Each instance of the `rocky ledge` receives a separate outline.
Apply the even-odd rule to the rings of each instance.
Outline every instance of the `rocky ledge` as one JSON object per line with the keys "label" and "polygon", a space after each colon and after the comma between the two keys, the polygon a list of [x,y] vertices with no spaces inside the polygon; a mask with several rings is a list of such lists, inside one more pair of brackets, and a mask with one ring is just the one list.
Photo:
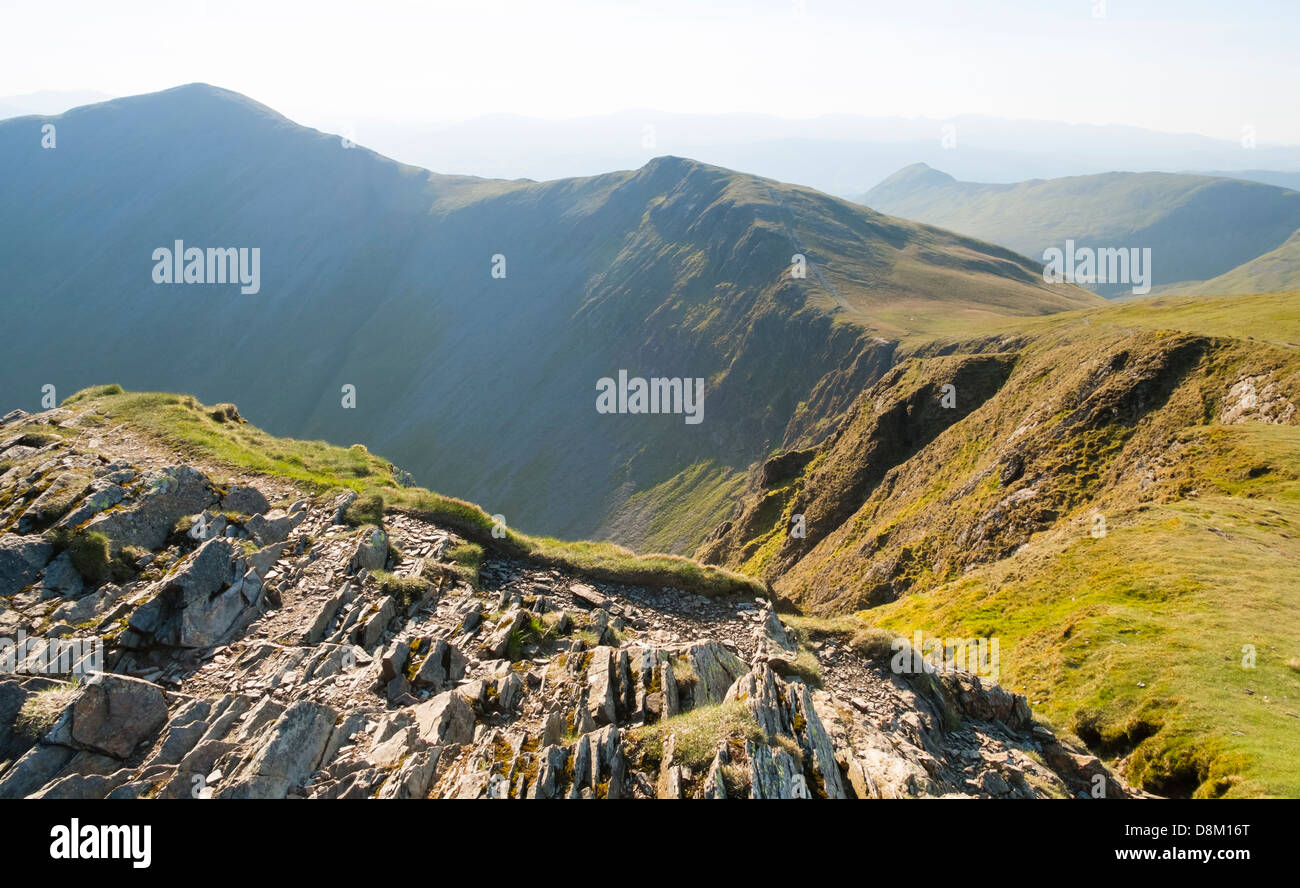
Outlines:
{"label": "rocky ledge", "polygon": [[592,582],[543,565],[494,557],[436,524],[391,511],[374,524],[355,526],[350,507],[355,495],[313,496],[281,478],[224,475],[132,433],[87,426],[73,410],[57,409],[36,415],[11,413],[0,426],[0,638],[10,642],[0,676],[0,797],[555,798],[1127,797],[1133,794],[1094,758],[1034,721],[1024,699],[969,673],[903,675],[843,644],[802,642],[764,599],[706,598],[677,590]]}

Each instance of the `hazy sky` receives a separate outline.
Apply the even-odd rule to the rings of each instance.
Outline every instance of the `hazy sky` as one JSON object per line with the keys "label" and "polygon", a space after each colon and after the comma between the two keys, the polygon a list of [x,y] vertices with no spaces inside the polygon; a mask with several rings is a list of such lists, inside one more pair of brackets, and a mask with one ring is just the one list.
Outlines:
{"label": "hazy sky", "polygon": [[968,113],[1101,124],[1119,123],[1237,140],[1246,124],[1255,127],[1260,143],[1299,143],[1300,0],[855,0],[644,2],[549,0],[526,2],[267,2],[0,1],[0,96],[63,89],[92,89],[123,96],[200,80],[242,92],[303,123],[328,128],[346,120],[380,118],[404,122],[451,121],[497,112],[566,118],[636,108],[684,112],[755,111],[795,118],[832,113],[945,117]]}

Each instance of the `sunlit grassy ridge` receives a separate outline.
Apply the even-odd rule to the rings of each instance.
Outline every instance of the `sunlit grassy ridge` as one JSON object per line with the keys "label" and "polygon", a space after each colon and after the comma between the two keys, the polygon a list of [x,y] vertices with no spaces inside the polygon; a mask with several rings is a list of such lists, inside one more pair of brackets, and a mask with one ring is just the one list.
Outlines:
{"label": "sunlit grassy ridge", "polygon": [[643,539],[647,548],[668,551],[687,550],[715,526],[719,513],[725,515],[744,490],[745,474],[708,461],[701,461],[666,481],[651,488],[639,491],[628,499],[609,523],[611,536],[615,539]]}
{"label": "sunlit grassy ridge", "polygon": [[[747,494],[744,512],[699,556],[771,580],[777,592],[804,610],[811,626],[877,627],[905,636],[1000,639],[1002,682],[1030,697],[1035,709],[1121,767],[1132,781],[1160,794],[1300,796],[1300,419],[1296,406],[1300,377],[1300,293],[1232,298],[1159,298],[984,328],[967,339],[915,339],[899,348],[900,365],[864,394],[834,435],[816,448],[802,469]],[[987,385],[969,371],[994,355],[1012,367]],[[968,413],[937,408],[938,391],[952,381]],[[808,537],[799,541],[789,532],[796,513],[806,519]],[[1093,538],[1101,517],[1106,535]]]}
{"label": "sunlit grassy ridge", "polygon": [[357,445],[347,449],[319,441],[304,441],[273,436],[247,423],[214,418],[215,410],[184,394],[125,392],[116,385],[86,389],[65,400],[64,406],[94,413],[99,424],[123,424],[177,447],[199,459],[257,473],[291,479],[319,493],[349,488],[363,495],[380,494],[387,509],[407,512],[448,526],[464,536],[502,554],[529,558],[573,570],[596,579],[636,584],[670,586],[707,595],[733,593],[764,594],[764,584],[730,570],[704,565],[684,557],[657,554],[639,555],[617,545],[600,542],[573,542],[523,534],[495,524],[493,517],[474,504],[416,487],[401,487],[392,464]]}
{"label": "sunlit grassy ridge", "polygon": [[[1081,329],[1114,329],[1135,328],[1178,331],[1199,335],[1254,340],[1300,348],[1300,289],[1273,293],[1237,295],[1164,295],[1116,303],[1099,308],[1066,312],[1030,319],[997,318],[964,328],[964,338],[983,336],[1040,334],[1051,331],[1077,331]],[[912,336],[912,342],[931,342],[953,338],[954,330]]]}
{"label": "sunlit grassy ridge", "polygon": [[1002,651],[1001,681],[1029,698],[1038,712],[1071,729],[1109,757],[1132,755],[1127,777],[1154,791],[1207,796],[1300,795],[1300,608],[1300,429],[1288,426],[1219,428],[1198,435],[1201,492],[1194,498],[1118,511],[1106,510],[1106,536],[1094,539],[1087,523],[1046,535],[1012,557],[950,582],[862,614],[870,623],[905,634],[917,629],[944,637],[999,637]]}

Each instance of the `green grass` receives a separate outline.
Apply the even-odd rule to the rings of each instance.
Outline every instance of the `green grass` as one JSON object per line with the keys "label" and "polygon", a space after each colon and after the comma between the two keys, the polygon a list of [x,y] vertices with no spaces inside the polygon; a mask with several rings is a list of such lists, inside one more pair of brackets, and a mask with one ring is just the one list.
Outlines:
{"label": "green grass", "polygon": [[371,573],[379,583],[381,594],[390,595],[397,599],[403,607],[408,607],[416,601],[429,589],[430,585],[427,580],[417,577],[402,577],[387,571],[378,570]]}
{"label": "green grass", "polygon": [[482,546],[472,543],[463,543],[452,547],[446,553],[447,558],[454,563],[456,572],[464,581],[470,584],[473,588],[478,589],[480,581],[479,577],[484,555],[484,550]]}
{"label": "green grass", "polygon": [[342,516],[345,522],[354,526],[363,526],[367,525],[382,526],[385,505],[383,495],[377,492],[372,492],[361,495],[346,508]]}
{"label": "green grass", "polygon": [[871,611],[860,611],[855,613],[828,617],[812,615],[794,614],[783,615],[782,620],[806,642],[827,639],[846,646],[860,657],[869,660],[887,659],[894,651],[892,645],[898,636],[894,633],[871,625]]}
{"label": "green grass", "polygon": [[[1037,712],[1113,759],[1132,753],[1125,776],[1155,793],[1202,796],[1300,796],[1300,676],[1289,665],[1300,653],[1300,616],[1294,600],[1300,548],[1300,428],[1256,425],[1204,431],[1227,448],[1200,460],[1222,474],[1221,483],[1192,498],[1110,514],[1105,538],[1053,530],[1013,557],[979,569],[959,580],[866,612],[857,618],[905,636],[918,629],[928,636],[1000,638],[1002,684],[1027,696]],[[1253,476],[1242,468],[1263,462],[1279,469]],[[1253,669],[1242,664],[1246,645],[1256,652]]]}
{"label": "green grass", "polygon": [[91,583],[96,585],[105,581],[109,578],[111,571],[110,543],[107,537],[100,532],[75,532],[69,541],[67,550],[72,564],[81,576]]}
{"label": "green grass", "polygon": [[512,661],[517,661],[523,658],[526,647],[531,643],[545,648],[552,643],[557,635],[554,625],[535,615],[530,615],[520,627],[512,632],[507,643],[507,658]]}
{"label": "green grass", "polygon": [[403,512],[443,525],[483,547],[505,555],[530,559],[605,581],[678,588],[708,596],[731,593],[762,595],[766,585],[742,574],[672,555],[640,555],[612,543],[564,541],[506,530],[504,536],[493,536],[494,520],[477,505],[417,487],[401,487],[394,465],[372,454],[360,445],[344,448],[321,441],[304,441],[273,436],[249,424],[213,420],[209,409],[189,395],[125,392],[117,385],[83,390],[71,396],[63,404],[93,411],[114,422],[121,422],[174,446],[196,458],[230,467],[290,479],[319,494],[350,488],[358,492],[358,509],[374,511],[375,497],[383,498],[380,510]]}
{"label": "green grass", "polygon": [[[1241,378],[1265,379],[1279,417],[1284,397],[1293,401],[1300,358],[1281,344],[1300,338],[1300,293],[1265,297],[1160,299],[1019,323],[1022,339],[1015,373],[992,400],[897,467],[894,475],[818,546],[773,580],[781,596],[820,616],[790,618],[791,626],[844,641],[879,653],[891,637],[998,638],[1001,680],[1061,730],[1076,733],[1133,782],[1159,794],[1300,797],[1300,677],[1290,663],[1300,661],[1300,623],[1294,599],[1300,554],[1300,427],[1253,421],[1228,426],[1217,423]],[[736,545],[732,565],[753,570],[784,517],[756,522],[752,550]],[[1120,355],[1125,372],[1164,382],[1123,401],[1131,375],[1093,372]],[[1024,458],[1023,474],[1003,483],[1000,473],[1013,455]],[[1107,536],[1095,540],[1088,534],[1094,510],[1106,518]],[[1032,487],[1033,496],[1004,511],[1007,493]],[[1254,669],[1240,665],[1246,645],[1257,653]],[[1188,347],[1187,333],[1215,338]],[[863,594],[883,577],[884,595]],[[864,458],[849,452],[848,468],[860,468]],[[1078,412],[1093,394],[1098,408]],[[872,639],[863,626],[884,630]]]}
{"label": "green grass", "polygon": [[1176,286],[1173,292],[1210,293],[1261,293],[1276,292],[1295,288],[1300,282],[1300,229],[1286,241],[1276,248],[1252,259],[1223,274],[1202,283],[1185,288]]}
{"label": "green grass", "polygon": [[30,695],[24,702],[15,720],[15,729],[22,735],[37,739],[44,736],[53,727],[64,710],[75,697],[80,688],[81,683],[80,678],[74,678],[70,682],[42,690]]}
{"label": "green grass", "polygon": [[738,700],[718,704],[703,706],[655,723],[631,729],[626,736],[633,758],[642,757],[647,764],[662,762],[664,745],[670,736],[674,737],[674,763],[700,770],[711,762],[723,741],[732,737],[747,739],[754,743],[765,744],[765,736],[746,703]]}
{"label": "green grass", "polygon": [[1042,333],[1092,328],[1098,330],[1135,328],[1178,331],[1198,335],[1249,340],[1300,347],[1300,290],[1286,292],[1240,295],[1158,295],[1111,303],[1099,308],[1064,312],[1031,319],[994,317],[960,330],[932,330],[916,339],[932,339]]}
{"label": "green grass", "polygon": [[707,461],[701,461],[680,472],[666,481],[633,494],[609,522],[610,534],[614,539],[640,539],[647,547],[666,552],[681,551],[708,534],[726,515],[745,488],[745,473]]}

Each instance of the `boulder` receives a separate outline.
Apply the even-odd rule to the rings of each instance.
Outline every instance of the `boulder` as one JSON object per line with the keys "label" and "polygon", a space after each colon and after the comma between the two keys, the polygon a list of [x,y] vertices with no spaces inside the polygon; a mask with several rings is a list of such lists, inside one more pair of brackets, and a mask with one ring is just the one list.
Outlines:
{"label": "boulder", "polygon": [[266,546],[285,541],[289,535],[305,518],[306,512],[302,511],[289,515],[277,510],[267,515],[255,514],[244,522],[244,527],[259,545]]}
{"label": "boulder", "polygon": [[[129,627],[155,643],[177,647],[197,648],[210,647],[222,643],[230,632],[238,628],[243,618],[255,615],[260,583],[256,578],[246,578],[241,568],[241,550],[235,542],[225,538],[214,538],[204,543],[168,576],[153,585],[151,598],[132,614]],[[245,595],[245,583],[251,581],[258,587],[251,603]]]}
{"label": "boulder", "polygon": [[809,797],[807,784],[793,757],[783,748],[772,749],[767,746],[746,741],[746,751],[750,764],[751,799],[788,799]]}
{"label": "boulder", "polygon": [[789,688],[789,696],[792,701],[792,723],[800,726],[795,732],[804,751],[805,762],[812,764],[812,772],[818,780],[816,788],[818,795],[831,799],[848,798],[848,791],[836,760],[834,746],[824,727],[813,703],[810,689],[804,683],[792,683]]}
{"label": "boulder", "polygon": [[523,696],[523,685],[518,675],[512,671],[505,678],[500,681],[497,693],[497,706],[504,712],[511,712]]}
{"label": "boulder", "polygon": [[586,674],[588,712],[596,725],[607,725],[617,722],[619,691],[618,675],[615,665],[615,649],[607,646],[599,646],[593,650],[591,661]]}
{"label": "boulder", "polygon": [[94,481],[87,492],[79,502],[74,504],[73,508],[56,523],[56,528],[76,528],[101,512],[123,501],[127,495],[126,489],[110,479],[105,478]]}
{"label": "boulder", "polygon": [[389,541],[387,533],[380,528],[373,526],[367,526],[359,533],[356,547],[350,562],[350,571],[366,570],[371,571],[383,569],[387,561]]}
{"label": "boulder", "polygon": [[259,515],[266,512],[271,508],[269,502],[264,494],[256,488],[249,486],[232,486],[221,499],[221,509],[225,511],[231,511],[244,515]]}
{"label": "boulder", "polygon": [[697,679],[693,691],[693,705],[697,706],[721,702],[736,679],[747,672],[748,668],[743,661],[720,643],[713,641],[693,644],[686,653]]}
{"label": "boulder", "polygon": [[308,700],[299,700],[285,709],[246,764],[232,776],[233,783],[213,795],[219,798],[283,798],[291,791],[301,786],[319,766],[333,732],[338,713],[331,707]]}
{"label": "boulder", "polygon": [[396,615],[396,609],[392,596],[385,596],[382,600],[365,618],[358,635],[358,643],[368,651],[372,650],[379,642],[390,623]]}
{"label": "boulder", "polygon": [[469,743],[473,738],[475,719],[474,713],[468,701],[456,691],[447,691],[413,708],[421,739],[432,745]]}
{"label": "boulder", "polygon": [[464,678],[467,665],[467,659],[456,646],[439,638],[428,650],[427,654],[416,668],[412,682],[417,688],[426,688],[438,693],[451,687]]}
{"label": "boulder", "polygon": [[569,587],[569,591],[579,605],[594,609],[607,607],[608,601],[607,597],[597,589],[587,584],[581,583],[574,583]]}
{"label": "boulder", "polygon": [[54,781],[26,797],[32,799],[52,799],[73,800],[104,799],[112,792],[129,781],[133,772],[128,769],[121,769],[109,775],[95,774],[71,774]]}
{"label": "boulder", "polygon": [[43,742],[102,753],[121,759],[127,759],[141,743],[154,737],[167,721],[168,713],[166,698],[162,689],[156,685],[140,679],[115,674],[99,673],[79,691]]}
{"label": "boulder", "polygon": [[55,554],[51,543],[38,535],[7,535],[0,538],[0,597],[12,596],[34,582],[41,571]]}
{"label": "boulder", "polygon": [[775,669],[786,674],[795,664],[799,650],[794,639],[773,610],[768,608],[761,625],[756,631],[757,641],[755,660],[769,663]]}
{"label": "boulder", "polygon": [[25,510],[18,524],[18,530],[22,533],[41,530],[53,524],[65,515],[76,500],[82,497],[89,487],[90,479],[74,472],[64,472],[56,477],[49,485]]}
{"label": "boulder", "polygon": [[516,605],[511,607],[498,623],[490,636],[482,644],[479,649],[480,656],[486,659],[501,659],[507,655],[511,635],[522,626],[527,619],[527,614],[520,606]]}
{"label": "boulder", "polygon": [[206,476],[189,466],[173,466],[149,474],[143,479],[144,491],[130,507],[97,516],[86,525],[87,530],[102,533],[108,537],[115,551],[127,544],[153,550],[162,546],[177,521],[182,517],[196,514],[215,504],[217,496]]}
{"label": "boulder", "polygon": [[23,798],[39,789],[54,778],[75,755],[75,750],[62,745],[37,743],[0,775],[0,799],[10,799]]}
{"label": "boulder", "polygon": [[[69,553],[63,552],[47,566],[41,581],[42,589],[42,597],[76,598],[84,591],[84,581],[72,563]],[[91,616],[94,612],[77,620],[68,620],[76,623],[83,622]],[[64,618],[52,617],[56,622]]]}
{"label": "boulder", "polygon": [[441,749],[435,747],[431,749],[418,751],[406,758],[397,771],[386,780],[376,794],[378,798],[416,799],[425,797],[436,772]]}
{"label": "boulder", "polygon": [[739,678],[726,693],[725,701],[743,701],[753,714],[764,734],[769,745],[775,743],[778,736],[791,734],[791,714],[787,708],[780,680],[766,663],[761,663],[752,670]]}
{"label": "boulder", "polygon": [[88,622],[106,611],[119,592],[118,587],[106,584],[98,590],[76,600],[65,602],[49,615],[51,623],[66,623],[75,626]]}

